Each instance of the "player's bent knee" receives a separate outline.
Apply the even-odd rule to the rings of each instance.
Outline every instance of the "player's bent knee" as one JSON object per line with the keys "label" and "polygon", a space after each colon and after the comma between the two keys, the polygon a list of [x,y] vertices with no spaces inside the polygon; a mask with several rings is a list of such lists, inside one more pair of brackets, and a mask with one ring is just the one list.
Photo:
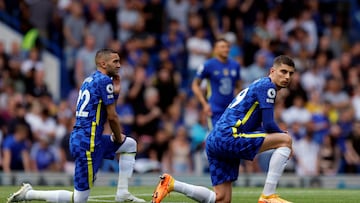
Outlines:
{"label": "player's bent knee", "polygon": [[219,196],[219,198],[217,194],[216,198],[216,202],[219,203],[231,203],[231,199],[229,198],[224,197],[226,196]]}
{"label": "player's bent knee", "polygon": [[74,194],[73,200],[74,198],[74,203],[86,203],[90,194],[90,190],[82,191],[74,190],[73,196]]}
{"label": "player's bent knee", "polygon": [[134,139],[130,137],[126,137],[125,141],[122,144],[117,151],[117,153],[122,153],[126,152],[127,153],[136,153],[137,149],[137,143],[135,139],[134,141]]}
{"label": "player's bent knee", "polygon": [[292,144],[292,139],[290,135],[289,134],[285,134],[285,136],[283,136],[284,143],[287,147],[291,148]]}
{"label": "player's bent knee", "polygon": [[231,196],[229,196],[224,193],[216,193],[216,202],[219,203],[217,202],[222,203],[230,203],[231,201]]}

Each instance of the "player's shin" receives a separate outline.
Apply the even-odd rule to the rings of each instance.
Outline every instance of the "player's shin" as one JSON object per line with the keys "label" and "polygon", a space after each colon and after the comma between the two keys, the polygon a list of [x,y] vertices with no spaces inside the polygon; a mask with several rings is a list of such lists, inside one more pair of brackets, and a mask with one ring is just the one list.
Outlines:
{"label": "player's shin", "polygon": [[133,138],[127,137],[121,146],[116,153],[120,153],[119,164],[119,174],[117,190],[117,195],[121,195],[125,193],[128,193],[128,179],[132,177],[135,161],[135,157],[137,144],[135,140]]}
{"label": "player's shin", "polygon": [[186,195],[188,197],[202,203],[215,203],[216,197],[216,196],[215,192],[214,192],[209,189],[205,187],[188,184],[180,181],[175,180],[174,185],[174,191],[179,192]]}
{"label": "player's shin", "polygon": [[287,147],[281,147],[279,148],[278,148],[274,151],[269,163],[269,168],[266,180],[265,179],[265,184],[263,192],[263,194],[267,196],[275,193],[276,187],[279,180],[284,170],[289,157],[291,152],[291,149]]}
{"label": "player's shin", "polygon": [[61,202],[68,203],[72,202],[72,197],[73,193],[69,191],[63,190],[48,191],[30,190],[26,195],[26,200],[44,200],[48,202],[52,202],[54,203]]}

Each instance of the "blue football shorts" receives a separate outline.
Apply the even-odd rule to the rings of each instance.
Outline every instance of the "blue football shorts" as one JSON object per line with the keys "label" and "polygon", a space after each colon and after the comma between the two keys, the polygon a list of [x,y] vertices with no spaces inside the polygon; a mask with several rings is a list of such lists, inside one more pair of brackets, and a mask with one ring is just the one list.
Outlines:
{"label": "blue football shorts", "polygon": [[77,144],[76,141],[70,141],[70,150],[72,155],[75,159],[75,164],[74,185],[75,189],[79,191],[83,191],[87,190],[91,188],[95,180],[95,176],[101,166],[103,159],[115,159],[115,153],[120,146],[121,145],[112,141],[109,135],[102,135],[101,143],[96,143],[95,147],[93,152],[91,152],[82,147],[81,148],[81,144]]}
{"label": "blue football shorts", "polygon": [[236,181],[238,177],[239,173],[239,167],[241,159],[249,160],[253,160],[260,148],[264,140],[265,134],[264,132],[249,133],[245,133],[240,136],[235,137],[231,135],[224,135],[219,132],[213,131],[212,130],[206,140],[206,151],[208,159],[209,165],[209,169],[211,177],[212,185],[214,186],[230,181]]}

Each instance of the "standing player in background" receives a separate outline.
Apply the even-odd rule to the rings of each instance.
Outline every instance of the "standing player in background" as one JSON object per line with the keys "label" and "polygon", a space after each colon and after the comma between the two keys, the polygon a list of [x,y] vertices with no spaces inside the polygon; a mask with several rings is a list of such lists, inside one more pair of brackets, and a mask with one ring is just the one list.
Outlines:
{"label": "standing player in background", "polygon": [[260,79],[254,82],[247,88],[241,91],[233,100],[222,115],[213,129],[208,136],[206,142],[206,150],[208,158],[211,178],[214,192],[205,187],[192,185],[176,180],[170,174],[164,174],[160,177],[160,181],[153,195],[152,203],[160,203],[165,196],[172,191],[179,192],[199,202],[208,203],[227,203],[231,202],[232,192],[232,182],[237,180],[239,173],[239,169],[240,159],[253,160],[256,154],[272,149],[275,149],[270,160],[269,168],[262,193],[257,203],[290,203],[279,197],[276,193],[277,184],[283,172],[292,150],[292,140],[290,135],[286,132],[282,131],[274,121],[274,107],[277,91],[288,86],[295,69],[293,60],[286,56],[282,55],[275,58],[273,65],[270,70],[269,76]]}
{"label": "standing player in background", "polygon": [[[240,65],[236,61],[229,58],[229,54],[230,46],[229,42],[222,38],[215,40],[213,52],[214,57],[208,60],[202,65],[199,68],[197,74],[194,79],[192,83],[192,89],[195,95],[201,104],[204,112],[212,119],[208,122],[209,129],[212,129],[217,121],[233,98],[236,93],[240,91],[241,87],[240,69]],[[201,84],[204,79],[207,81],[207,88],[206,92],[207,96],[205,97],[201,88]]]}
{"label": "standing player in background", "polygon": [[[146,202],[134,196],[128,191],[128,179],[132,176],[135,159],[137,144],[135,140],[122,134],[119,119],[115,109],[120,90],[120,78],[118,74],[120,67],[120,59],[118,53],[109,49],[103,49],[96,52],[95,61],[98,70],[84,80],[80,89],[76,109],[76,119],[70,139],[70,151],[75,160],[74,191],[59,190],[47,191],[33,190],[30,184],[24,183],[22,187],[8,198],[8,202],[15,202],[31,200],[43,200],[49,202],[65,202],[84,203],[88,200],[95,178],[97,172],[101,165],[103,159],[114,159],[115,154],[120,154],[119,163],[119,175],[117,191],[115,200],[119,202],[127,201],[136,202]],[[104,125],[107,120],[112,131],[112,135],[103,135]]]}

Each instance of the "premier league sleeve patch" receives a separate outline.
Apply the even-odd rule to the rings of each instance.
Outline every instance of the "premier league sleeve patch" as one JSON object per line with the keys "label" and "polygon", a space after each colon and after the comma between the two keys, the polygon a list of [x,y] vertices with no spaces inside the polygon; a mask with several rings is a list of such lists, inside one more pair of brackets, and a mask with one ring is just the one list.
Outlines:
{"label": "premier league sleeve patch", "polygon": [[114,93],[114,89],[113,84],[109,84],[106,86],[107,98],[107,99],[111,99],[114,98],[113,91]]}
{"label": "premier league sleeve patch", "polygon": [[267,96],[266,101],[267,103],[271,103],[273,104],[275,103],[276,91],[274,88],[269,88],[267,92]]}

